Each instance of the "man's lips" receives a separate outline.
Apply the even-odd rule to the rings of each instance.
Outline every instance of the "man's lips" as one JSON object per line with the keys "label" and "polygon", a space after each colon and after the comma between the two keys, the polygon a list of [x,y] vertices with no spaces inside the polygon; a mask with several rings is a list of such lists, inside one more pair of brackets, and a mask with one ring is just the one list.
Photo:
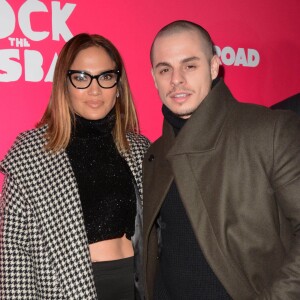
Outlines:
{"label": "man's lips", "polygon": [[171,92],[168,96],[173,100],[178,102],[182,102],[186,100],[192,93],[190,92],[184,91],[181,91],[177,92]]}

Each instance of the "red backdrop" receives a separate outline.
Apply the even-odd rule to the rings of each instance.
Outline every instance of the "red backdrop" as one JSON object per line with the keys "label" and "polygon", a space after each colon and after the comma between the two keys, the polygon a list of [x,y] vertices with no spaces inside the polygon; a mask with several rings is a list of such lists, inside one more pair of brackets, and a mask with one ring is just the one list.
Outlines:
{"label": "red backdrop", "polygon": [[160,134],[162,121],[160,100],[153,84],[150,72],[149,51],[151,43],[157,31],[166,24],[177,19],[186,19],[199,23],[211,33],[224,67],[226,81],[233,93],[240,101],[256,103],[268,106],[300,91],[299,74],[300,59],[299,18],[300,4],[299,0],[254,0],[250,1],[230,0],[222,1],[196,0],[172,1],[153,0],[143,1],[138,0],[90,1],[79,0],[61,1],[9,1],[0,0],[0,88],[1,92],[0,109],[0,160],[4,156],[19,132],[32,128],[37,123],[43,113],[50,95],[52,75],[56,57],[62,46],[71,36],[81,32],[98,33],[110,39],[119,49],[124,59],[138,112],[142,133],[154,141]]}

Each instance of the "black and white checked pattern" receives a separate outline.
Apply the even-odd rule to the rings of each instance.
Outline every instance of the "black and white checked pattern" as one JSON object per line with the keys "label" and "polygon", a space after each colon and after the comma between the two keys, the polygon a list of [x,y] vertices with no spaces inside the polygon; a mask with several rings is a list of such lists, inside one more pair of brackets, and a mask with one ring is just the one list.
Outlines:
{"label": "black and white checked pattern", "polygon": [[[93,278],[87,239],[83,221],[81,206],[76,180],[67,156],[64,151],[54,154],[43,151],[45,127],[21,133],[5,158],[0,164],[0,168],[6,175],[0,200],[0,299],[46,300],[55,299],[97,299]],[[144,137],[129,133],[128,138],[132,151],[128,154],[123,154],[133,174],[140,193],[142,192],[142,160],[150,142]]]}
{"label": "black and white checked pattern", "polygon": [[150,146],[150,141],[143,136],[132,133],[127,133],[127,138],[130,144],[130,152],[128,153],[122,153],[123,156],[127,162],[135,179],[141,199],[142,199],[143,190],[142,189],[142,163],[144,156],[145,153]]}

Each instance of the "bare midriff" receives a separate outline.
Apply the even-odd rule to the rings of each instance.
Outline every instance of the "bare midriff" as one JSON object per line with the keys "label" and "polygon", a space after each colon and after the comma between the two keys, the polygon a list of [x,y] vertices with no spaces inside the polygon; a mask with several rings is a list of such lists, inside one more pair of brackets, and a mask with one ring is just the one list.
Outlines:
{"label": "bare midriff", "polygon": [[96,262],[116,260],[130,257],[134,255],[133,247],[131,241],[127,239],[125,235],[123,237],[97,242],[89,245],[90,254],[92,262]]}

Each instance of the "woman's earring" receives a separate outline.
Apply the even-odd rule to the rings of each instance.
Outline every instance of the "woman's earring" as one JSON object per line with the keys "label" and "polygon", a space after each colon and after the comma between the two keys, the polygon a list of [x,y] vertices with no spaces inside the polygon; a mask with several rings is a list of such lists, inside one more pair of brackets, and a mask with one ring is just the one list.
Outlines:
{"label": "woman's earring", "polygon": [[116,98],[120,97],[119,96],[119,91],[117,89]]}

